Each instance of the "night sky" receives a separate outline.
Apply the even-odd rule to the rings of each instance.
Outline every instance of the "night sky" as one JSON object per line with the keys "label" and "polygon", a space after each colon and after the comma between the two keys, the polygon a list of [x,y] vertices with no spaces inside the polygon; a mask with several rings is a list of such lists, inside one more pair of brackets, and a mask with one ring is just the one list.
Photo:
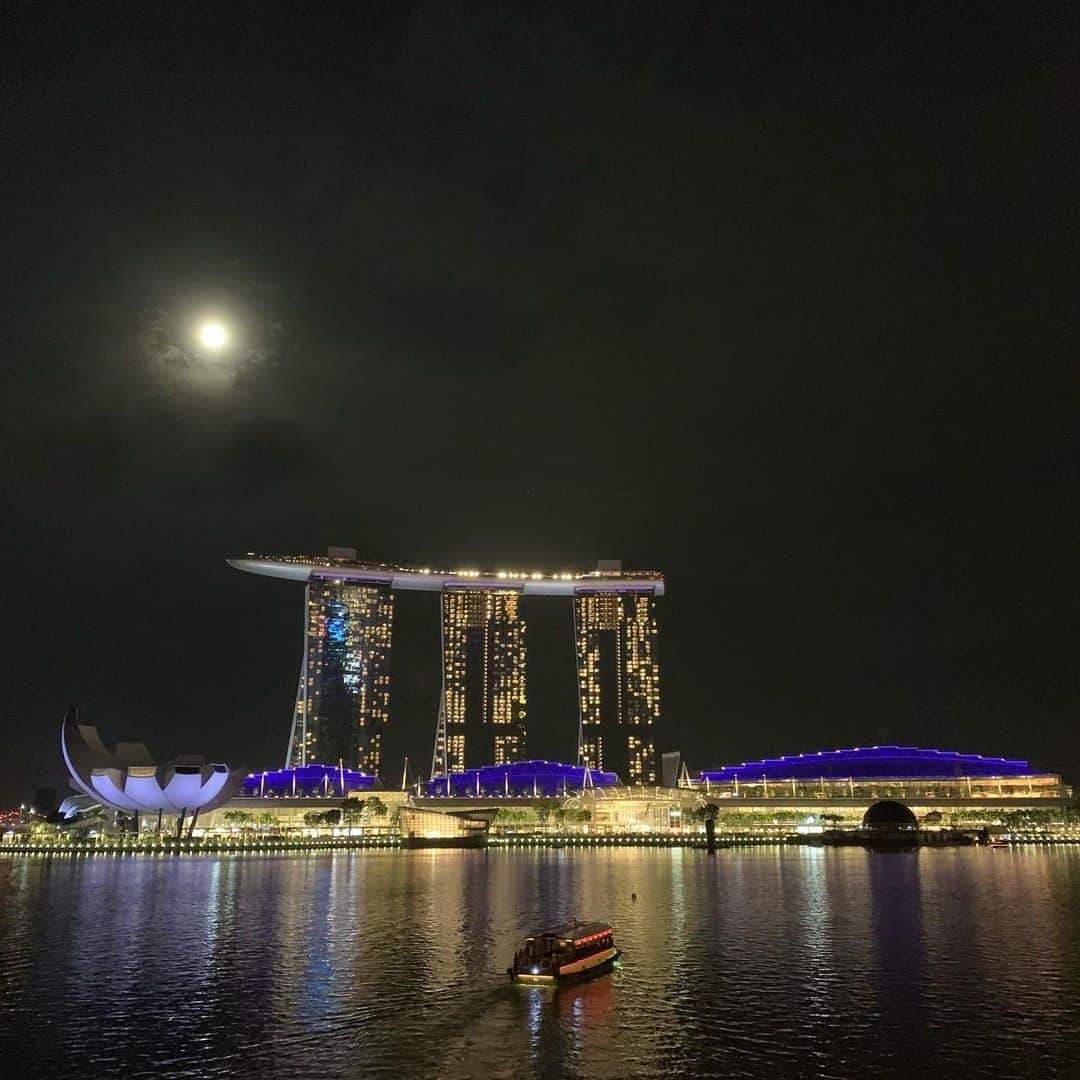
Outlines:
{"label": "night sky", "polygon": [[[226,556],[355,546],[363,557],[453,568],[589,569],[602,557],[666,573],[669,594],[659,602],[664,750],[680,748],[693,769],[767,755],[891,741],[1024,758],[1080,783],[1076,335],[1080,81],[1072,9],[1011,4],[502,5],[461,14],[449,3],[366,5],[339,20],[317,4],[272,18],[257,4],[8,5],[1,75],[4,237],[0,245],[3,561],[0,805],[63,781],[58,723],[72,701],[110,736],[140,737],[162,755],[190,751],[257,769],[283,760],[301,655],[302,588],[229,570]],[[397,594],[389,771],[429,767],[438,693],[438,603],[432,594]],[[528,600],[531,750],[566,759],[575,749],[576,711],[569,603]],[[230,326],[232,347],[216,359],[193,347],[193,327],[208,313]]]}

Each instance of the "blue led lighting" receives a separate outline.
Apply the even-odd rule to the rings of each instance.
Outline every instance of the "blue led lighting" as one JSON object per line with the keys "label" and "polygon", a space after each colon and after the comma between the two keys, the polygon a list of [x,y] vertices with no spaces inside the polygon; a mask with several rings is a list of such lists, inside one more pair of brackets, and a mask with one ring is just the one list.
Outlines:
{"label": "blue led lighting", "polygon": [[619,781],[615,773],[544,760],[536,760],[481,767],[434,778],[426,784],[426,795],[474,797],[478,795],[494,797],[509,795],[520,796],[555,796],[567,791],[583,789],[587,786],[606,787],[617,785]]}
{"label": "blue led lighting", "polygon": [[252,797],[292,797],[294,793],[298,797],[344,797],[353,792],[374,790],[377,777],[352,769],[320,764],[309,765],[250,774],[244,778],[241,796]]}
{"label": "blue led lighting", "polygon": [[927,778],[980,777],[1032,775],[1033,771],[1027,761],[906,746],[889,745],[835,750],[764,759],[702,772],[701,778],[713,783],[732,782],[759,782],[763,779],[775,781],[797,779],[848,779]]}

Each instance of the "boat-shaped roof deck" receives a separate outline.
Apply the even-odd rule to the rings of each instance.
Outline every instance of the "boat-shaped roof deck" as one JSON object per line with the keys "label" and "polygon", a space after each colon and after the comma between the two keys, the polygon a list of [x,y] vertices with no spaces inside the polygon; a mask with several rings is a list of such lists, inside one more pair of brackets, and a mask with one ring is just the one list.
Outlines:
{"label": "boat-shaped roof deck", "polygon": [[563,572],[524,572],[516,570],[483,571],[470,569],[438,570],[356,560],[302,555],[261,556],[250,553],[244,557],[227,559],[230,566],[247,573],[299,581],[333,580],[385,585],[395,589],[421,591],[467,590],[509,590],[529,595],[573,595],[610,592],[665,594],[664,576],[656,571],[607,570]]}

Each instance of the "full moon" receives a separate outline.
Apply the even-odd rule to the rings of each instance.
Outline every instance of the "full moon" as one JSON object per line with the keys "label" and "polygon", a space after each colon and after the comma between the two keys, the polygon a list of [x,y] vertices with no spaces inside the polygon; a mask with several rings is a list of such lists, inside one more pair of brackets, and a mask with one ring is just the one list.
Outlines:
{"label": "full moon", "polygon": [[222,324],[217,322],[207,322],[202,325],[198,332],[198,337],[201,344],[208,349],[216,351],[224,347],[228,341],[228,332]]}

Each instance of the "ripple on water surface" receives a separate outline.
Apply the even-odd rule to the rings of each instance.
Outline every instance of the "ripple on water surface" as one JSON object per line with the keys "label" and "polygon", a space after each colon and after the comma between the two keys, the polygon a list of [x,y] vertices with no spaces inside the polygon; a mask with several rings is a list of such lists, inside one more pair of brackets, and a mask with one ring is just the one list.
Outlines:
{"label": "ripple on water surface", "polygon": [[[0,1075],[25,1077],[502,1076],[759,1076],[1070,1075],[1080,1049],[1075,1017],[1080,1001],[1080,851],[949,849],[887,854],[848,850],[761,848],[708,854],[692,850],[345,852],[318,855],[60,859],[0,858]],[[515,945],[530,930],[579,915],[611,919],[626,961],[612,976],[558,991],[511,986],[504,972]]]}

